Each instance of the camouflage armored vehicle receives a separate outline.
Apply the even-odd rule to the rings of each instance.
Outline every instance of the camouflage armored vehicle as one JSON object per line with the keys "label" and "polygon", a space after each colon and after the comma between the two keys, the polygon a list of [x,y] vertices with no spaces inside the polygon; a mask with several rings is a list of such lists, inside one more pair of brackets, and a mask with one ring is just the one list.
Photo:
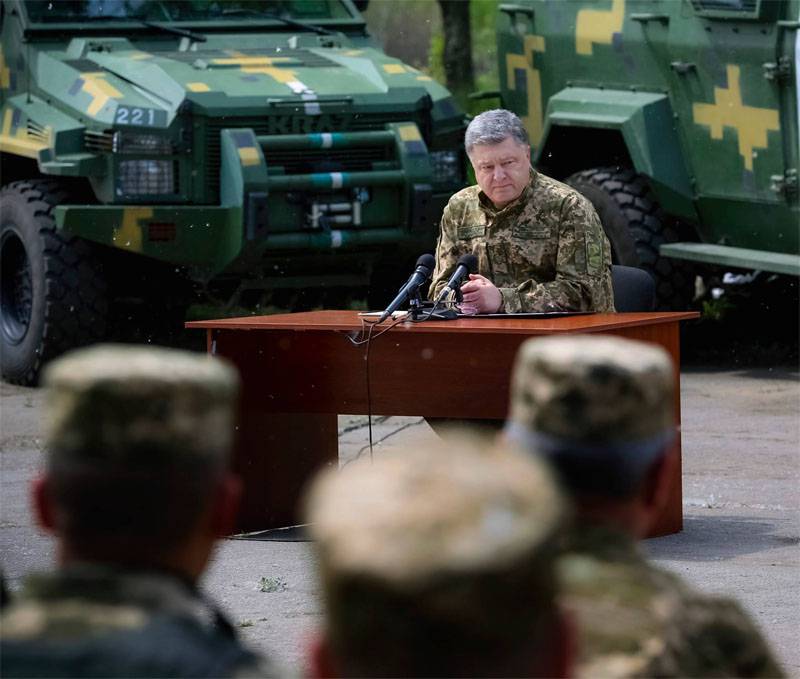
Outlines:
{"label": "camouflage armored vehicle", "polygon": [[700,263],[800,275],[800,211],[798,207],[798,78],[800,1],[796,0],[613,0],[557,2],[522,0],[499,6],[498,53],[502,104],[523,116],[535,150],[535,162],[545,172],[578,188],[595,204],[611,242],[614,262],[647,268],[656,278],[659,308],[681,308],[692,298],[695,265]]}
{"label": "camouflage armored vehicle", "polygon": [[281,288],[309,289],[368,286],[379,303],[391,298],[385,286],[403,281],[419,252],[433,248],[438,217],[447,198],[463,184],[463,115],[446,90],[415,69],[387,56],[373,43],[352,0],[3,0],[0,39],[2,189],[2,370],[5,380],[33,383],[43,362],[67,348],[104,337],[111,316],[121,308],[138,309],[140,323],[172,311],[179,320],[190,294],[198,289],[218,300],[239,300],[250,292]]}

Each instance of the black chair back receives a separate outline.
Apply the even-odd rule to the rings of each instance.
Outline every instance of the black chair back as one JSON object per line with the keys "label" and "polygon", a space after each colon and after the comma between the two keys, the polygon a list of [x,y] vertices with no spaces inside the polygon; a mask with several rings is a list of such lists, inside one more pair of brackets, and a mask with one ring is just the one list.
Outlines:
{"label": "black chair back", "polygon": [[634,267],[619,265],[611,265],[611,273],[615,307],[617,312],[635,312],[652,311],[655,306],[655,284],[653,279],[647,271]]}

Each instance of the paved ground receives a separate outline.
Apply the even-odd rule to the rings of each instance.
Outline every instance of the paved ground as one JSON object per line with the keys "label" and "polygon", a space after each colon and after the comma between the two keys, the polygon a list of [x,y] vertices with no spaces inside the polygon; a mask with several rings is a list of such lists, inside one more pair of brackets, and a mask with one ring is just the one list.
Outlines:
{"label": "paved ground", "polygon": [[[684,371],[682,386],[685,530],[677,535],[646,541],[646,548],[658,561],[707,591],[737,596],[758,621],[791,676],[800,677],[800,456],[800,380],[797,370],[712,371],[694,368]],[[291,664],[301,663],[304,646],[320,621],[318,590],[313,577],[313,557],[309,543],[230,540],[223,543],[205,580],[205,587],[223,606],[252,644]],[[39,419],[41,392],[0,383],[0,564],[15,589],[26,571],[48,568],[52,558],[52,542],[33,528],[26,498],[26,484],[41,463]],[[420,418],[377,418],[374,422],[375,453],[429,439],[435,435]],[[367,451],[365,418],[340,418],[340,465]]]}

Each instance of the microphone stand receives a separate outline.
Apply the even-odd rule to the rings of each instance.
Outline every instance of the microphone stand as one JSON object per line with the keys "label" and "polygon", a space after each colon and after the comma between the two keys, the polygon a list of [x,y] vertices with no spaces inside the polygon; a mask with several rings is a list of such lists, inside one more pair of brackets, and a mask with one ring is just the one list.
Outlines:
{"label": "microphone stand", "polygon": [[[418,289],[409,299],[409,314],[412,321],[439,320],[455,320],[459,315],[455,309],[443,309],[435,311],[437,305],[433,302],[421,300]],[[463,302],[463,294],[458,287],[454,292],[456,304]]]}
{"label": "microphone stand", "polygon": [[419,288],[417,288],[409,298],[409,314],[412,321],[417,321],[421,319],[425,313],[424,308],[424,304],[419,293]]}

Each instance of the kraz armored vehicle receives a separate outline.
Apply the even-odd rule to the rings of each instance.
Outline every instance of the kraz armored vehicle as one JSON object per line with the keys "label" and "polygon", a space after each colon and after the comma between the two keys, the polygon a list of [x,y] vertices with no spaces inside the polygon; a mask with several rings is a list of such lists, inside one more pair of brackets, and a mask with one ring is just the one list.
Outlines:
{"label": "kraz armored vehicle", "polygon": [[432,249],[443,203],[464,183],[463,131],[465,120],[448,91],[414,68],[387,56],[372,42],[356,4],[350,0],[3,0],[0,36],[2,284],[2,372],[5,380],[33,384],[43,363],[65,349],[101,339],[120,308],[141,324],[173,314],[180,321],[190,295],[200,290],[218,301],[243,300],[248,293],[274,289],[369,288],[376,302],[387,302],[421,251]]}
{"label": "kraz armored vehicle", "polygon": [[697,267],[715,266],[800,275],[798,187],[798,78],[800,1],[794,0],[620,0],[574,1],[521,0],[498,6],[498,48],[501,103],[523,117],[534,147],[534,161],[543,171],[578,188],[595,204],[611,243],[614,262],[646,268],[655,277],[659,308],[681,308],[691,299]]}

